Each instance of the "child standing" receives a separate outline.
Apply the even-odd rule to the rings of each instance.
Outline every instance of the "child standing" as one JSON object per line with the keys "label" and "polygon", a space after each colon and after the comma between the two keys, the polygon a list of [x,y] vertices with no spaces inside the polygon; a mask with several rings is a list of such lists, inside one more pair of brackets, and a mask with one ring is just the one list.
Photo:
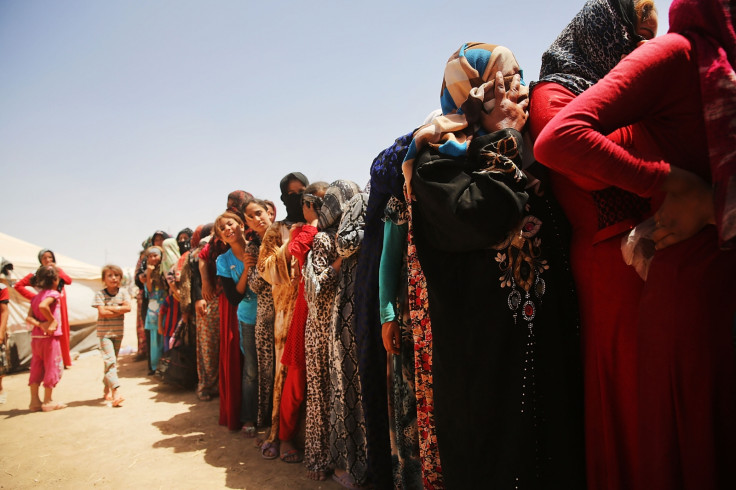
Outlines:
{"label": "child standing", "polygon": [[124,314],[131,310],[130,301],[130,296],[127,290],[120,288],[123,275],[121,268],[115,265],[107,265],[102,268],[102,278],[105,288],[97,292],[94,298],[92,306],[98,309],[97,333],[104,364],[104,400],[112,402],[112,407],[121,407],[124,400],[120,393],[120,385],[117,373],[117,357],[120,349],[124,331]]}
{"label": "child standing", "polygon": [[[31,358],[29,384],[31,395],[31,400],[29,408],[31,412],[42,411],[46,412],[66,408],[65,404],[55,402],[51,399],[53,389],[61,378],[61,369],[62,361],[60,339],[62,334],[61,321],[60,293],[56,290],[59,283],[59,274],[57,268],[52,264],[41,266],[36,273],[36,287],[41,291],[32,299],[26,322],[33,326],[31,336],[32,360]],[[41,381],[44,385],[44,397],[42,402],[39,396],[39,392]]]}
{"label": "child standing", "polygon": [[163,336],[163,352],[168,352],[173,347],[172,340],[178,325],[182,317],[180,305],[180,298],[175,279],[175,273],[173,268],[166,274],[166,278],[169,293],[164,300],[160,307],[158,321],[158,333]]}

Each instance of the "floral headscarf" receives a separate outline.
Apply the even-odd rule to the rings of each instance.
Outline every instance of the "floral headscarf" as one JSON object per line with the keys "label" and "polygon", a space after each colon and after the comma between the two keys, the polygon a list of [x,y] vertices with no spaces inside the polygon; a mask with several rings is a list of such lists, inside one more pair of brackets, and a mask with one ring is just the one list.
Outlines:
{"label": "floral headscarf", "polygon": [[670,32],[680,33],[690,39],[694,47],[700,76],[700,94],[702,101],[708,143],[711,172],[714,188],[716,223],[718,227],[720,246],[725,249],[736,247],[736,151],[736,72],[736,29],[733,22],[736,17],[736,0],[674,0],[669,12]]}
{"label": "floral headscarf", "polygon": [[[411,195],[411,180],[414,160],[423,148],[428,145],[436,148],[442,153],[455,156],[464,155],[473,135],[481,129],[480,122],[482,112],[490,113],[495,105],[495,76],[498,71],[502,71],[507,88],[515,74],[523,74],[512,52],[507,47],[481,43],[466,43],[452,55],[446,64],[440,99],[443,115],[435,118],[429,123],[416,130],[402,167],[408,194]],[[522,94],[529,92],[522,82]]]}

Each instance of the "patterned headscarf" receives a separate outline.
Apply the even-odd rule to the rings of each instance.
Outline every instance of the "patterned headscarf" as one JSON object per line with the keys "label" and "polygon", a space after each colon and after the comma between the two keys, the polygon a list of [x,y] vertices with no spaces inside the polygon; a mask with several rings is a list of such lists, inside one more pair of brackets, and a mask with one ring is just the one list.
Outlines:
{"label": "patterned headscarf", "polygon": [[328,187],[323,198],[323,203],[318,213],[318,226],[321,231],[332,230],[336,229],[339,224],[343,210],[343,206],[354,196],[361,192],[359,187],[356,183],[346,180],[336,180]]}
{"label": "patterned headscarf", "polygon": [[[440,98],[443,115],[435,118],[432,122],[419,128],[415,133],[402,167],[408,194],[411,195],[411,180],[414,160],[425,146],[429,145],[436,148],[442,153],[452,156],[464,155],[473,135],[481,129],[480,121],[483,112],[490,113],[495,105],[495,76],[498,71],[503,72],[506,88],[510,83],[513,75],[522,73],[514,55],[509,49],[502,46],[479,43],[466,43],[450,57],[446,65]],[[529,91],[522,84],[522,95]]]}
{"label": "patterned headscarf", "polygon": [[720,245],[724,249],[736,247],[736,72],[736,30],[734,23],[736,16],[736,0],[674,0],[669,12],[670,31],[684,34],[694,44],[700,79],[700,92],[704,114],[712,179],[714,184],[715,211]]}
{"label": "patterned headscarf", "polygon": [[589,0],[566,27],[543,55],[539,82],[548,81],[558,83],[578,95],[589,88],[602,78],[620,62],[622,56],[631,53],[642,38],[635,32],[633,1],[629,0]]}

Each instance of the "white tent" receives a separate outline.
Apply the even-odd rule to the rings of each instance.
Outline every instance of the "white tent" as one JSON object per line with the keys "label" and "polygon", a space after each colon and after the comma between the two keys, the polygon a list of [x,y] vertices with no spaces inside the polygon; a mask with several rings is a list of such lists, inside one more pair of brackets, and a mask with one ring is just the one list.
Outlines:
{"label": "white tent", "polygon": [[[73,351],[80,352],[96,347],[95,330],[97,310],[91,307],[95,292],[103,287],[101,279],[101,267],[91,265],[58,253],[54,251],[57,263],[72,279],[72,284],[65,286],[71,332],[70,344]],[[26,364],[30,355],[30,346],[29,333],[26,327],[25,321],[30,303],[12,288],[12,284],[29,274],[35,272],[39,266],[38,255],[42,247],[29,243],[0,232],[0,256],[14,265],[10,275],[10,281],[4,276],[0,276],[2,282],[10,282],[10,296],[8,330],[18,348],[18,359],[22,366]]]}

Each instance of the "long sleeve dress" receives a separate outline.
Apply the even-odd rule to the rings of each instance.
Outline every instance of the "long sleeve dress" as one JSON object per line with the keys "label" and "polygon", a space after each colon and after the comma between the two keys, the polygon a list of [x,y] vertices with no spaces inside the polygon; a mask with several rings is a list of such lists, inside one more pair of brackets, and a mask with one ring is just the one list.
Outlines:
{"label": "long sleeve dress", "polygon": [[305,292],[309,311],[305,332],[305,357],[307,369],[307,390],[305,452],[304,461],[308,471],[327,471],[331,461],[329,438],[329,421],[331,393],[329,370],[329,350],[330,329],[332,322],[333,305],[336,296],[339,274],[331,265],[339,256],[336,249],[334,231],[329,233],[322,231],[315,235],[312,250],[308,255],[304,270]]}
{"label": "long sleeve dress", "polygon": [[[258,389],[257,418],[256,425],[260,427],[270,425],[271,419],[273,396],[274,366],[274,306],[271,285],[261,277],[255,267],[251,267],[249,271],[248,286],[257,296],[257,316],[255,328],[255,334],[258,368]],[[259,253],[260,247],[256,241],[250,241],[245,252],[257,257]]]}
{"label": "long sleeve dress", "polygon": [[[635,331],[637,455],[640,463],[637,469],[637,488],[736,488],[733,470],[736,459],[736,369],[732,329],[736,310],[735,251],[719,251],[716,226],[708,225],[691,238],[654,253],[647,278],[636,301],[629,306],[635,316]],[[688,170],[710,182],[709,150],[700,96],[697,62],[690,40],[674,32],[646,43],[628,56],[601,81],[568,105],[541,133],[534,150],[539,161],[557,170],[592,178],[642,196],[656,198],[670,164]],[[659,150],[656,158],[646,158],[610,141],[605,135],[616,129],[639,122]]]}
{"label": "long sleeve dress", "polygon": [[434,409],[444,485],[449,488],[470,488],[482,481],[488,488],[584,488],[578,323],[572,281],[564,254],[564,231],[553,215],[549,201],[525,190],[526,180],[519,168],[521,157],[521,135],[513,129],[475,136],[464,156],[445,155],[430,147],[417,156],[412,184],[416,200],[411,203],[411,219],[418,258],[426,276],[429,313],[432,321]]}
{"label": "long sleeve dress", "polygon": [[291,322],[297,295],[300,275],[296,272],[297,262],[293,257],[287,260],[285,247],[289,244],[290,230],[289,225],[283,222],[276,222],[269,227],[263,238],[257,265],[258,272],[272,287],[275,314],[274,321],[274,361],[275,369],[273,393],[273,408],[271,426],[271,431],[265,442],[272,443],[279,437],[279,416],[282,391],[287,369],[281,362],[285,344]]}
{"label": "long sleeve dress", "polygon": [[349,472],[357,484],[362,485],[367,481],[366,431],[362,400],[362,385],[358,370],[358,354],[355,337],[355,292],[356,269],[365,225],[365,208],[369,197],[361,192],[346,203],[336,237],[337,254],[343,258],[332,315],[332,323],[329,334],[329,373],[331,392],[329,419],[329,438],[333,464]]}

